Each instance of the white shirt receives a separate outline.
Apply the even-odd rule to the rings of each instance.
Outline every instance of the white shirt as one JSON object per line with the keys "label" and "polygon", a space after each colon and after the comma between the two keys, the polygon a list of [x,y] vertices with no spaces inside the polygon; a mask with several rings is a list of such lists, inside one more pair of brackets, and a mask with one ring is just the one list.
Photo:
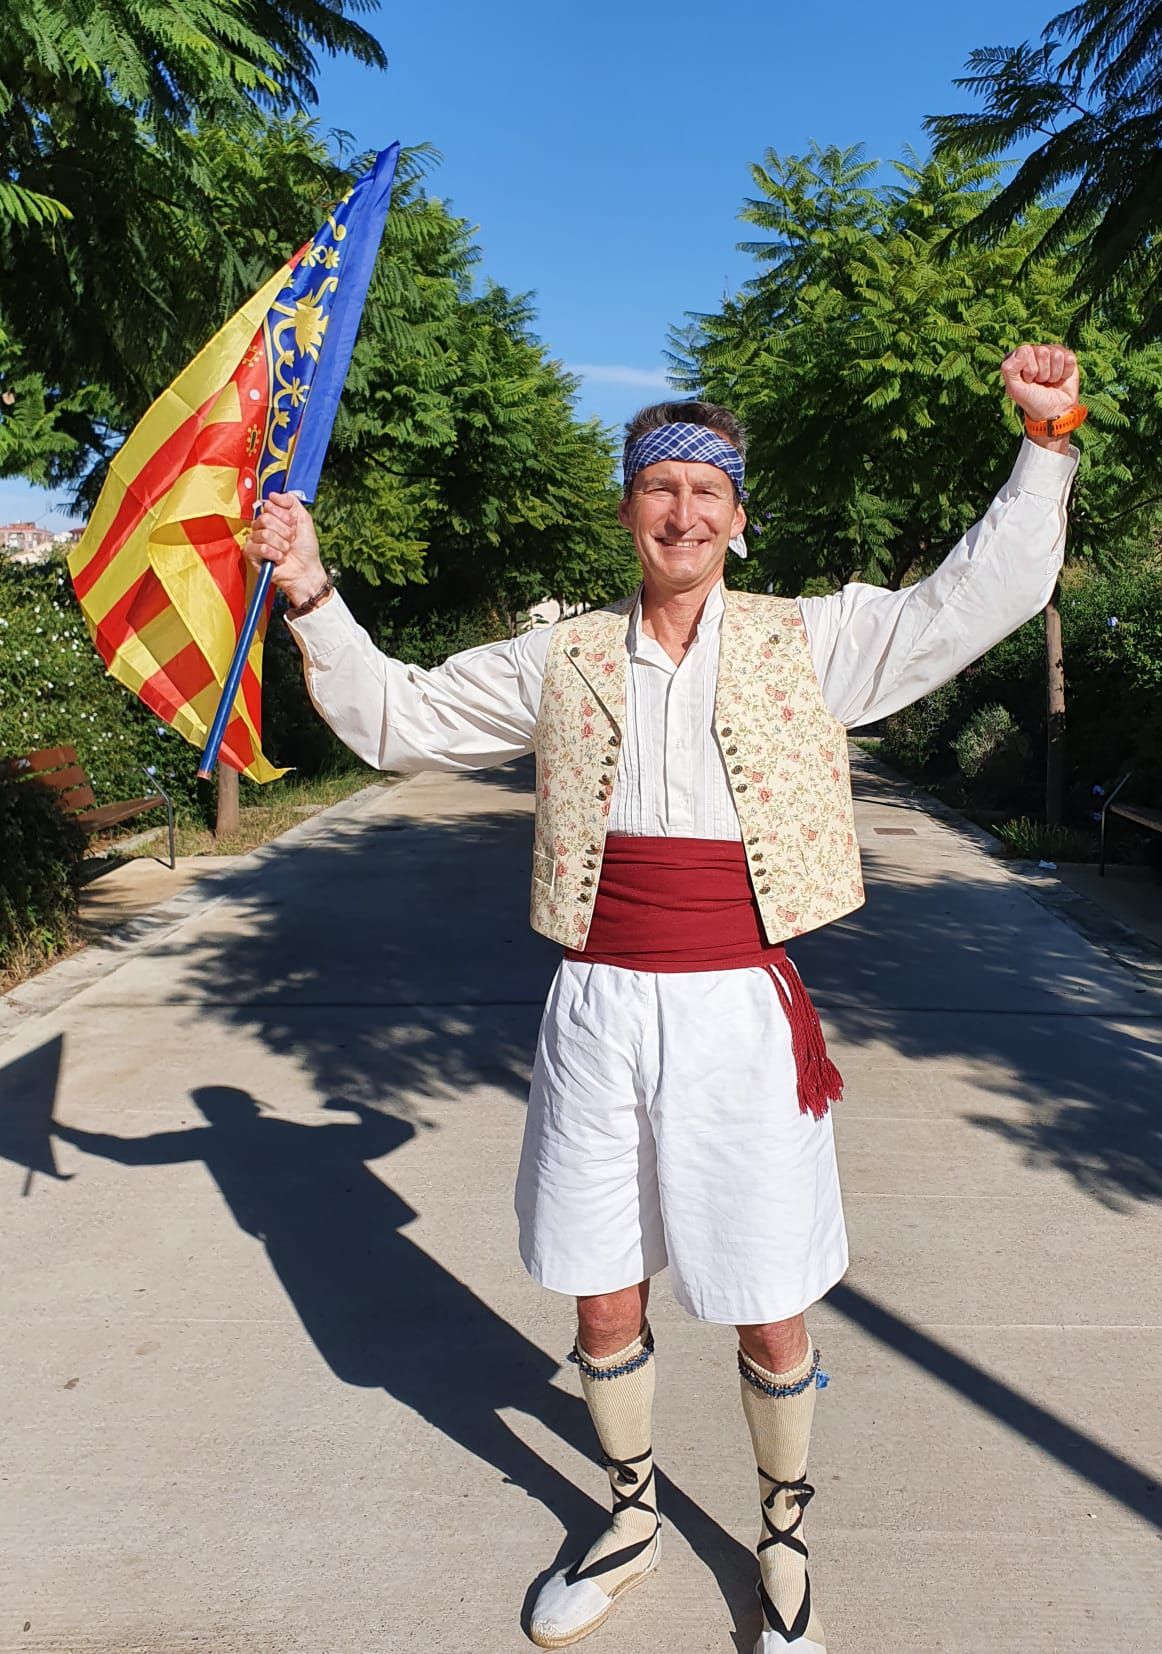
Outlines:
{"label": "white shirt", "polygon": [[[854,582],[831,596],[799,599],[809,645],[827,707],[848,728],[876,721],[933,691],[1042,609],[1051,595],[1063,561],[1067,502],[1078,458],[1075,448],[1066,457],[1024,441],[1011,475],[981,520],[965,534],[932,576],[897,592]],[[545,627],[458,654],[428,671],[383,655],[338,596],[291,625],[303,655],[310,699],[337,735],[369,764],[395,771],[468,770],[502,763],[531,751],[551,628]],[[640,835],[734,839],[740,832],[722,756],[713,738],[712,721],[724,600],[720,586],[707,599],[693,644],[677,667],[654,640],[642,634],[635,608],[627,630],[626,724],[611,810],[610,831]]]}

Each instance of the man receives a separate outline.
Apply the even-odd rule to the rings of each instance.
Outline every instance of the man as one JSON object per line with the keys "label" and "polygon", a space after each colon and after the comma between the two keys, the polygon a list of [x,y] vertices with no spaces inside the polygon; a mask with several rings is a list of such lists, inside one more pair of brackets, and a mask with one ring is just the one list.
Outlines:
{"label": "man", "polygon": [[781,943],[853,910],[863,900],[844,729],[883,717],[938,687],[1045,605],[1062,563],[1066,504],[1077,456],[1066,435],[1082,421],[1075,356],[1061,347],[1022,345],[1001,369],[1028,432],[1010,481],[932,577],[900,593],[855,584],[832,596],[797,601],[729,592],[722,584],[726,553],[744,532],[744,430],[729,411],[693,401],[645,409],[628,425],[620,521],[633,537],[643,581],[634,599],[457,656],[428,673],[382,656],[330,588],[308,514],[291,496],[275,496],[251,535],[248,558],[273,561],[315,706],[365,761],[399,771],[472,769],[537,752],[532,924],[567,949],[551,988],[538,1044],[516,1195],[522,1258],[535,1280],[577,1299],[575,1359],[613,1489],[612,1521],[588,1552],[543,1587],[531,1616],[533,1642],[554,1649],[586,1637],[658,1562],[660,1539],[651,1448],[654,1345],[646,1317],[650,1277],[668,1265],[677,1301],[697,1318],[738,1328],[741,1397],[759,1472],[761,1630],[755,1654],[825,1654],[824,1633],[812,1602],[801,1523],[814,1489],[805,1479],[815,1388],[824,1381],[803,1315],[845,1272],[847,1252],[829,1109],[842,1090],[812,1005]]}

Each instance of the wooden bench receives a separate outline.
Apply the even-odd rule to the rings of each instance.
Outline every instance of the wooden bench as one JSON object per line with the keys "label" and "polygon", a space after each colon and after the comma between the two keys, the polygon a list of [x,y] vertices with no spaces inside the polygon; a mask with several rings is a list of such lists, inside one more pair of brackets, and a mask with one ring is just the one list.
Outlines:
{"label": "wooden bench", "polygon": [[164,808],[167,820],[170,869],[176,868],[173,802],[161,788],[146,796],[99,806],[86,773],[73,746],[62,746],[0,761],[0,780],[21,779],[43,786],[55,793],[57,806],[90,837],[157,808]]}
{"label": "wooden bench", "polygon": [[1131,777],[1131,771],[1122,776],[1103,803],[1100,821],[1100,857],[1099,874],[1104,877],[1106,858],[1106,826],[1108,814],[1118,815],[1152,831],[1162,833],[1162,811],[1119,801],[1118,796]]}

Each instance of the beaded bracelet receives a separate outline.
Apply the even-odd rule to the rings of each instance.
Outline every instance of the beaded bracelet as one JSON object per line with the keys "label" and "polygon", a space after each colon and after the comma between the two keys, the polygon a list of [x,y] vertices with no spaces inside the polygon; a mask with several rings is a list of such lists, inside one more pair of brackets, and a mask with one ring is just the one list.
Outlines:
{"label": "beaded bracelet", "polygon": [[328,577],[323,586],[302,604],[286,608],[286,620],[296,620],[304,616],[316,608],[334,589],[333,581]]}

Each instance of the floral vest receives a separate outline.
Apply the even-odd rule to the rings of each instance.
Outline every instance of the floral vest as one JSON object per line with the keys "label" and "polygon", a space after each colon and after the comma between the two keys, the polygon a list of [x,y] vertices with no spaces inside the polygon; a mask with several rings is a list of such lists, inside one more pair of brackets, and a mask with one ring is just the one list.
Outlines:
{"label": "floral vest", "polygon": [[[837,919],[862,905],[864,897],[852,802],[845,730],[825,706],[796,601],[726,590],[712,731],[726,764],[766,940],[773,945]],[[635,597],[555,624],[549,646],[535,736],[537,783],[531,917],[532,928],[565,946],[582,949],[587,938],[601,866],[624,723],[627,622]]]}

